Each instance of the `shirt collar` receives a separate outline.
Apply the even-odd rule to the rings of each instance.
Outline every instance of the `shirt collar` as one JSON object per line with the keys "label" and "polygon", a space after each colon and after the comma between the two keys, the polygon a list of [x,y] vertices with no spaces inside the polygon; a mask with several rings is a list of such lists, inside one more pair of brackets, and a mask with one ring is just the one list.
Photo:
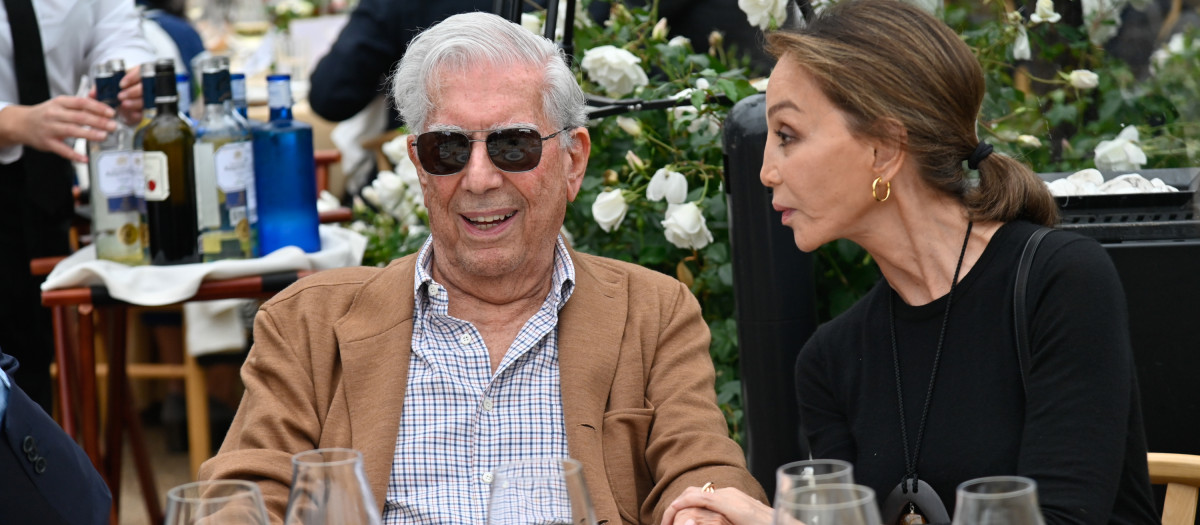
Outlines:
{"label": "shirt collar", "polygon": [[[552,278],[552,291],[545,301],[556,309],[560,311],[572,294],[575,284],[575,271],[572,259],[563,238],[560,234],[556,241],[555,247]],[[435,283],[432,274],[433,240],[432,234],[425,242],[417,256],[414,280],[414,298],[417,303],[418,308],[422,308],[428,298],[426,293],[430,284]]]}

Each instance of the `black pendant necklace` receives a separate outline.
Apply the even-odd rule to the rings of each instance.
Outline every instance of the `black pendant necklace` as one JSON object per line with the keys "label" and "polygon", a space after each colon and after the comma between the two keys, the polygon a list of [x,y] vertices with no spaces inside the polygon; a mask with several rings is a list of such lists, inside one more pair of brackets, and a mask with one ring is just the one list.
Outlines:
{"label": "black pendant necklace", "polygon": [[938,370],[954,294],[974,223],[969,221],[966,233],[947,296],[945,311],[940,331],[914,447],[910,450],[908,439],[896,333],[894,308],[895,292],[889,297],[889,315],[891,342],[900,419],[900,428],[906,471],[899,485],[889,494],[882,508],[886,523],[899,523],[903,525],[951,521],[940,498],[932,488],[918,477],[917,466],[931,401]]}

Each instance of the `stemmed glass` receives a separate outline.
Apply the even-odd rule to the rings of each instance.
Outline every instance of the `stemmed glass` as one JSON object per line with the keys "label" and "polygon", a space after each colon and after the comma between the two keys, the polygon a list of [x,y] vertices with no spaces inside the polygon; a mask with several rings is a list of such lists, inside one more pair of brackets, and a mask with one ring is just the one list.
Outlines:
{"label": "stemmed glass", "polygon": [[335,524],[380,525],[381,518],[364,473],[362,454],[357,450],[341,448],[325,448],[300,453],[293,456],[293,477],[285,519],[286,525],[331,525]]}
{"label": "stemmed glass", "polygon": [[1035,480],[1018,476],[997,476],[969,480],[959,485],[956,491],[957,500],[952,525],[1007,525],[1011,524],[1044,525],[1037,498]]}
{"label": "stemmed glass", "polygon": [[854,484],[853,467],[849,462],[835,459],[814,459],[791,462],[780,466],[776,472],[776,501],[783,494],[791,489],[806,486],[835,483],[842,484]]}
{"label": "stemmed glass", "polygon": [[879,525],[882,521],[875,499],[874,491],[868,487],[860,485],[831,483],[803,486],[791,489],[780,495],[776,502],[774,516],[774,525]]}
{"label": "stemmed glass", "polygon": [[166,525],[195,525],[208,524],[265,525],[269,523],[265,509],[261,492],[257,485],[251,482],[239,480],[216,480],[189,483],[172,488],[167,495],[167,503]]}
{"label": "stemmed glass", "polygon": [[494,469],[488,510],[488,524],[493,525],[539,525],[562,524],[596,525],[596,518],[582,473],[582,466],[579,461],[568,458],[547,458],[516,461],[504,464]]}

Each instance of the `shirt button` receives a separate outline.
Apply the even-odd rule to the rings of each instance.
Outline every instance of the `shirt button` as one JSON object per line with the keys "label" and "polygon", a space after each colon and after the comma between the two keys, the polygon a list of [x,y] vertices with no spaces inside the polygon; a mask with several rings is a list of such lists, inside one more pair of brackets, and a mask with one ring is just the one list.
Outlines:
{"label": "shirt button", "polygon": [[490,484],[493,480],[493,475],[491,472],[487,472],[482,475],[481,478],[484,483],[486,483]]}
{"label": "shirt button", "polygon": [[473,343],[474,339],[472,335],[467,333],[462,333],[459,338],[459,343],[464,346],[469,345]]}
{"label": "shirt button", "polygon": [[483,402],[482,406],[485,411],[490,411],[493,409],[494,405],[493,400],[490,398],[485,398]]}
{"label": "shirt button", "polygon": [[439,295],[441,291],[441,286],[436,283],[432,283],[427,287],[427,292],[430,297],[435,297]]}

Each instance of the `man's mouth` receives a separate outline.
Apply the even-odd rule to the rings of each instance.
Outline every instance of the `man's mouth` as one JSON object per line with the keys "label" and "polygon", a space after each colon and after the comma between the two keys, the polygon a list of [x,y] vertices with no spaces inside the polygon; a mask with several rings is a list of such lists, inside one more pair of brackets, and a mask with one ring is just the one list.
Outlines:
{"label": "man's mouth", "polygon": [[507,214],[482,216],[476,217],[464,217],[475,227],[480,230],[488,230],[503,223],[515,215],[515,211]]}

